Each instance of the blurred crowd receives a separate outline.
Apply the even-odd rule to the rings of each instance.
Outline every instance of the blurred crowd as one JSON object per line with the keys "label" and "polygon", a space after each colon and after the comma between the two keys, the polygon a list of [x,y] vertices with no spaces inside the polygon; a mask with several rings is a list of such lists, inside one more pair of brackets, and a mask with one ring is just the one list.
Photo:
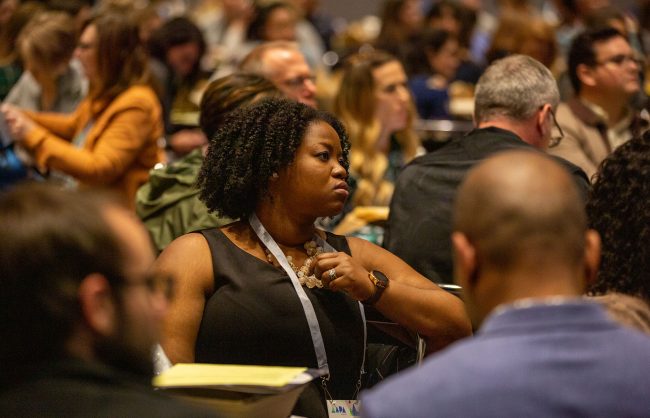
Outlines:
{"label": "blurred crowd", "polygon": [[[150,377],[152,347],[156,347],[158,372],[172,363],[198,362],[309,366],[329,376],[309,385],[294,408],[294,414],[324,418],[336,399],[357,400],[359,392],[435,352],[427,366],[366,393],[366,416],[424,416],[437,407],[443,416],[561,416],[565,409],[586,416],[616,410],[616,398],[583,399],[582,391],[566,405],[554,392],[547,404],[528,397],[556,386],[571,392],[585,382],[594,383],[592,392],[629,394],[625,416],[647,416],[648,364],[649,338],[610,321],[650,334],[649,226],[650,74],[650,1],[587,0],[383,0],[358,21],[329,15],[320,0],[0,0],[0,263],[1,305],[8,316],[0,338],[10,342],[0,352],[0,414],[29,416],[31,363],[54,362],[37,394],[60,407],[51,391],[63,378],[84,386],[78,367],[97,381],[132,382],[131,378],[66,362],[72,358]],[[152,411],[148,382],[142,395],[115,409]],[[155,417],[179,411],[179,416],[212,415],[159,401]],[[527,366],[541,379],[521,384]],[[462,402],[474,393],[486,410]],[[49,408],[47,401],[33,410],[35,417]],[[94,408],[83,403],[80,416]],[[9,385],[27,382],[10,393]],[[106,389],[96,387],[89,399]],[[414,381],[418,389],[404,394]]]}
{"label": "blurred crowd", "polygon": [[[451,135],[471,129],[474,87],[485,67],[497,59],[516,53],[531,56],[549,68],[558,81],[563,102],[574,96],[569,59],[570,44],[578,33],[590,28],[611,27],[619,31],[629,43],[637,68],[641,86],[629,101],[636,111],[646,109],[646,45],[650,37],[650,7],[647,2],[616,3],[603,0],[559,1],[448,1],[388,0],[380,3],[366,16],[354,22],[326,14],[318,0],[261,1],[231,0],[86,1],[82,0],[34,1],[3,0],[0,7],[0,100],[23,110],[71,113],[88,93],[88,76],[83,70],[77,43],[86,22],[92,15],[110,13],[127,17],[137,28],[140,47],[146,55],[150,84],[161,104],[164,128],[160,144],[166,151],[165,161],[173,161],[208,143],[198,124],[200,99],[209,82],[237,71],[258,72],[280,85],[284,92],[320,109],[331,111],[343,119],[353,138],[351,171],[357,183],[351,206],[388,205],[392,191],[392,185],[400,168],[417,155],[434,148]],[[392,71],[406,82],[406,91],[386,94],[383,100],[393,118],[376,117],[373,110],[383,99],[371,100],[372,91],[364,92],[358,77],[368,77],[375,67],[393,57],[400,66]],[[270,42],[294,42],[306,67],[296,74],[286,74],[293,64],[277,64],[282,70],[263,70],[250,59],[243,61],[254,48]],[[387,52],[391,57],[367,57],[371,51]],[[357,226],[354,221],[342,227],[344,233]],[[423,121],[452,121],[446,125],[422,123]],[[368,89],[384,88],[371,82]]]}

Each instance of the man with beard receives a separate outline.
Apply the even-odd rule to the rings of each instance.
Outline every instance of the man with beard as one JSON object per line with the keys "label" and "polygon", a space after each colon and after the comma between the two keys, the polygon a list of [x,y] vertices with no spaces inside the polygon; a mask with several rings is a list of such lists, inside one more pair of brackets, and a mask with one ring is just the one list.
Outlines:
{"label": "man with beard", "polygon": [[55,188],[50,185],[33,184],[16,187],[0,197],[0,328],[0,416],[24,417],[43,416],[71,417],[92,416],[182,417],[211,416],[209,412],[198,410],[152,391],[150,380],[152,376],[152,348],[158,340],[161,322],[173,284],[170,278],[160,277],[149,269],[154,259],[147,234],[133,214],[108,197]]}

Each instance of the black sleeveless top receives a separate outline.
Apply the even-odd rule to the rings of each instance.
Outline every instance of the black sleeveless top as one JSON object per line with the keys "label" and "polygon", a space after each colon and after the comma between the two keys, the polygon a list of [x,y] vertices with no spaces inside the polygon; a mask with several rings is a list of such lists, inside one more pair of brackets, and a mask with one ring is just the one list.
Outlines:
{"label": "black sleeveless top", "polygon": [[[206,303],[195,346],[195,362],[208,363],[318,367],[309,327],[301,303],[286,272],[242,250],[218,229],[214,228],[200,231],[208,242],[212,257],[215,285],[215,291]],[[360,371],[364,349],[363,326],[358,303],[344,293],[315,288],[311,289],[304,287],[305,291],[314,307],[324,341],[330,372],[330,380],[326,386],[334,399],[353,399]],[[324,404],[325,397],[319,381],[315,381],[303,394],[294,413],[310,417],[327,416]],[[336,249],[351,254],[345,237],[327,233],[326,241]]]}

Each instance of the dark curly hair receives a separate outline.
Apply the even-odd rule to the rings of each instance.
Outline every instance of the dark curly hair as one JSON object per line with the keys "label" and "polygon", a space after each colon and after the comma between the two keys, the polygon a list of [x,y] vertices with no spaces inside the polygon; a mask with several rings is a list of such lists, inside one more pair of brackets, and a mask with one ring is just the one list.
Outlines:
{"label": "dark curly hair", "polygon": [[591,294],[602,294],[613,291],[641,297],[650,302],[650,132],[646,132],[643,136],[628,141],[602,162],[587,204],[587,211],[590,227],[598,231],[602,239],[602,259],[596,282],[590,288]]}
{"label": "dark curly hair", "polygon": [[225,216],[235,219],[248,217],[254,210],[258,202],[268,191],[268,182],[273,173],[277,172],[293,162],[297,151],[308,128],[313,122],[323,121],[332,126],[340,138],[343,151],[343,164],[347,170],[349,165],[348,156],[350,145],[344,128],[340,121],[328,113],[316,110],[308,106],[288,99],[268,98],[254,105],[233,111],[211,141],[197,180],[201,199],[211,212],[215,211],[220,216]]}

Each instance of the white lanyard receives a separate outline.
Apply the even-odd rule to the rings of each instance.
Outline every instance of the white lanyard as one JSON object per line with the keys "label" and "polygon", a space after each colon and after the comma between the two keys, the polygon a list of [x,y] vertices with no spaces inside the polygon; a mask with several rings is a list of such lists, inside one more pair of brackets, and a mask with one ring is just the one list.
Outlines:
{"label": "white lanyard", "polygon": [[[329,375],[329,369],[326,352],[323,339],[317,317],[311,301],[300,283],[298,277],[289,264],[286,257],[273,238],[263,226],[254,212],[249,218],[249,222],[252,228],[260,240],[275,258],[288,275],[299,298],[301,303],[308,323],[317,360],[318,367],[325,375]],[[363,326],[364,334],[363,357],[361,369],[361,373],[364,373],[365,355],[365,348],[367,341],[367,332],[363,305],[359,301],[360,313]],[[327,252],[334,252],[338,251],[316,234],[315,239],[320,246]]]}

